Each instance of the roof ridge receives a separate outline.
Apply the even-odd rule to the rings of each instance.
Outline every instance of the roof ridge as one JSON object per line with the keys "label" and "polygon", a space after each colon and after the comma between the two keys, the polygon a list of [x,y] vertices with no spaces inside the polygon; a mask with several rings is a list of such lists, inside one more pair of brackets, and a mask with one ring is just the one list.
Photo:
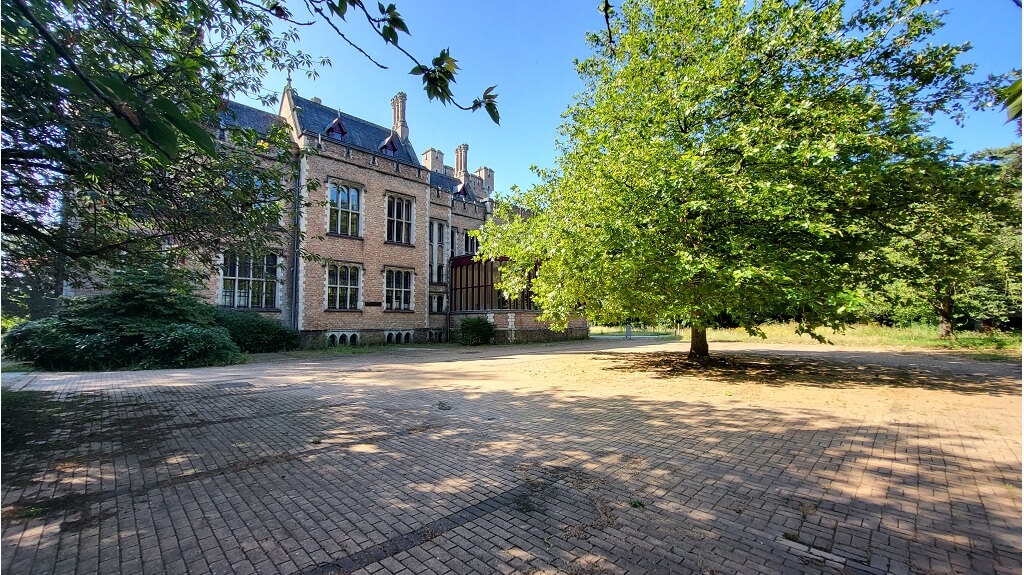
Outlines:
{"label": "roof ridge", "polygon": [[321,103],[314,102],[310,99],[297,95],[293,97],[297,102],[300,100],[326,109],[336,113],[344,117],[355,120],[382,130],[394,133],[393,129],[375,123],[342,111],[336,108],[332,108]]}

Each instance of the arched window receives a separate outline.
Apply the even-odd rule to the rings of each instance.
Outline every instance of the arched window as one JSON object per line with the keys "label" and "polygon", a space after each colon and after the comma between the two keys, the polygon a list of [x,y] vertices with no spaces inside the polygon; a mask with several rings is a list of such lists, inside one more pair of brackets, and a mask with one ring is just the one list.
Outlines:
{"label": "arched window", "polygon": [[385,269],[385,310],[396,311],[405,311],[412,310],[412,285],[413,275],[412,271],[393,269]]}
{"label": "arched window", "polygon": [[329,218],[328,233],[349,236],[360,236],[360,203],[361,190],[355,187],[334,182],[330,182],[329,187]]}
{"label": "arched window", "polygon": [[336,335],[332,334],[333,335],[330,335],[327,342],[329,347],[333,347],[337,345],[338,341]]}
{"label": "arched window", "polygon": [[360,266],[330,263],[327,266],[327,309],[358,310],[360,282]]}

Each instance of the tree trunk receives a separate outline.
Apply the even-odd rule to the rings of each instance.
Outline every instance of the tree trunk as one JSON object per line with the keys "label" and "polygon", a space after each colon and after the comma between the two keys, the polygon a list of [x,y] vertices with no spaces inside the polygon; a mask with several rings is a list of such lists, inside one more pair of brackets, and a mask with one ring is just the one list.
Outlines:
{"label": "tree trunk", "polygon": [[687,358],[699,360],[709,358],[709,349],[707,339],[707,327],[698,327],[691,325],[690,332],[690,349]]}
{"label": "tree trunk", "polygon": [[952,324],[953,308],[953,301],[951,296],[947,295],[943,295],[940,301],[940,305],[937,310],[939,317],[939,334],[940,338],[950,338],[953,334]]}

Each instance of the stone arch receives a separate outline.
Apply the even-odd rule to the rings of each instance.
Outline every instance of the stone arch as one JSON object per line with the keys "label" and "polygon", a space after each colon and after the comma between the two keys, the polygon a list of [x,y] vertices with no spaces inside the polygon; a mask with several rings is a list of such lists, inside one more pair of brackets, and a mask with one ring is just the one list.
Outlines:
{"label": "stone arch", "polygon": [[337,345],[338,341],[336,335],[332,334],[327,338],[327,343],[328,347],[333,347]]}

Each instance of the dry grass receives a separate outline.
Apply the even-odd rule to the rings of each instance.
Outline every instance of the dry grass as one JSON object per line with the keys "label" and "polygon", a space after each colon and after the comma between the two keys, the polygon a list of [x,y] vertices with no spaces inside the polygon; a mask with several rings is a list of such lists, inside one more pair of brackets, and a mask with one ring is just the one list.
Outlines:
{"label": "dry grass", "polygon": [[[915,349],[948,350],[979,359],[1021,359],[1021,332],[958,332],[954,338],[946,339],[939,338],[936,326],[917,325],[901,328],[859,324],[850,326],[840,333],[824,328],[820,334],[835,345],[858,347],[872,347],[903,350]],[[752,336],[742,329],[721,329],[708,331],[708,342],[734,342],[798,344],[817,344],[811,336],[795,334],[795,324],[767,324],[761,327],[767,337]]]}

